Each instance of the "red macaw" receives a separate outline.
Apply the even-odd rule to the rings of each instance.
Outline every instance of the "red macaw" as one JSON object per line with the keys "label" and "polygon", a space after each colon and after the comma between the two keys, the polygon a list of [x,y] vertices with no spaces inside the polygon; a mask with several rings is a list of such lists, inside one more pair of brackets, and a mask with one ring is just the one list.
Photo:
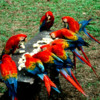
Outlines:
{"label": "red macaw", "polygon": [[34,75],[36,75],[41,78],[44,82],[45,83],[45,87],[46,87],[49,95],[50,95],[51,87],[59,93],[60,93],[60,92],[56,86],[49,78],[46,74],[43,73],[45,69],[44,68],[43,63],[41,62],[42,61],[36,58],[33,58],[31,55],[27,54],[24,55],[26,59],[25,66],[26,66],[26,70]]}
{"label": "red macaw", "polygon": [[71,70],[72,66],[73,68],[73,64],[70,58],[62,47],[62,46],[58,44],[59,45],[54,45],[46,44],[40,47],[42,51],[43,50],[47,50],[45,49],[49,50],[57,56],[64,61],[64,64],[63,69],[65,67],[66,68],[69,75],[74,79],[77,84],[78,82],[78,85],[82,88],[75,77],[72,71]]}
{"label": "red macaw", "polygon": [[48,50],[53,53],[58,57],[64,61],[64,63],[69,64],[67,65],[73,66],[73,64],[70,58],[62,47],[61,45],[54,45],[46,44],[40,47],[42,51],[44,50]]}
{"label": "red macaw", "polygon": [[0,69],[2,77],[3,78],[6,85],[9,91],[9,96],[12,96],[12,100],[17,100],[17,77],[18,73],[17,72],[17,68],[15,63],[11,58],[9,55],[6,54],[2,56],[2,61],[1,59],[2,63],[0,65]]}
{"label": "red macaw", "polygon": [[40,32],[46,30],[51,30],[49,29],[53,26],[54,20],[54,16],[52,12],[51,11],[47,11],[44,16],[43,15],[40,21]]}
{"label": "red macaw", "polygon": [[[45,51],[49,50],[49,51],[54,53],[55,52],[56,56],[57,56],[62,59],[63,61],[66,61],[63,63],[63,66],[61,68],[59,68],[58,67],[56,69],[58,72],[60,72],[60,74],[64,76],[64,78],[66,78],[76,88],[82,93],[84,94],[82,91],[84,90],[82,89],[81,85],[79,83],[72,72],[72,71],[69,71],[71,67],[69,67],[69,65],[66,64],[70,64],[73,65],[73,63],[71,62],[71,59],[68,57],[64,51],[65,54],[64,55],[65,55],[63,59],[61,56],[64,53],[62,51],[60,51],[60,45],[59,48],[56,48],[56,45],[53,46],[51,48],[49,44],[46,45],[44,45],[40,47],[43,50],[42,52]],[[62,69],[66,66],[67,66],[68,72],[71,75],[71,77],[69,75],[67,75],[67,72],[66,75],[64,75],[65,72],[63,73]],[[59,51],[56,53],[56,51],[55,51],[57,49]],[[44,58],[44,55],[47,55],[45,54],[43,55],[43,58]],[[66,60],[66,57],[67,57],[67,60]],[[74,80],[76,81],[74,82]],[[65,57],[65,56],[67,56]],[[68,63],[68,62],[70,62]],[[71,77],[73,77],[71,78]],[[72,78],[74,78],[72,79]],[[75,79],[73,80],[73,79]],[[77,82],[75,83],[75,82]],[[69,67],[69,68],[68,67]],[[63,73],[63,74],[62,73]],[[80,88],[81,88],[81,89]],[[81,90],[81,91],[80,91]]]}
{"label": "red macaw", "polygon": [[89,63],[89,60],[85,53],[84,52],[83,48],[82,47],[82,46],[86,46],[90,45],[86,42],[79,36],[73,32],[65,28],[58,30],[50,33],[50,36],[53,38],[58,38],[56,37],[61,38],[71,40],[71,43],[75,44],[76,47],[81,50],[83,54]]}
{"label": "red macaw", "polygon": [[76,45],[72,43],[71,42],[64,39],[57,39],[50,43],[52,45],[59,45],[57,46],[61,45],[63,49],[67,50],[71,50],[75,55],[75,56],[79,58],[78,59],[85,63],[90,67],[91,67],[97,77],[98,77],[98,76],[95,71],[90,62],[85,60],[78,52],[75,48],[76,48]]}
{"label": "red macaw", "polygon": [[79,33],[82,31],[90,38],[94,40],[95,41],[100,44],[100,41],[99,41],[87,32],[86,28],[85,30],[86,27],[92,19],[86,20],[85,20],[78,22],[73,18],[69,16],[65,16],[63,17],[62,18],[63,23],[64,21],[64,26],[66,29],[66,25],[68,22],[68,29],[69,29],[74,32],[76,33],[80,32]]}
{"label": "red macaw", "polygon": [[9,38],[8,41],[7,41],[5,46],[2,52],[1,59],[2,57],[2,55],[7,54],[14,54],[16,50],[16,49],[20,48],[20,42],[23,41],[27,41],[27,35],[23,34],[19,34],[15,35]]}
{"label": "red macaw", "polygon": [[57,68],[62,68],[63,64],[63,61],[53,53],[48,50],[44,50],[44,51],[39,52],[33,55],[33,57],[40,59],[43,63],[49,65],[49,66],[54,64],[54,66],[55,64]]}

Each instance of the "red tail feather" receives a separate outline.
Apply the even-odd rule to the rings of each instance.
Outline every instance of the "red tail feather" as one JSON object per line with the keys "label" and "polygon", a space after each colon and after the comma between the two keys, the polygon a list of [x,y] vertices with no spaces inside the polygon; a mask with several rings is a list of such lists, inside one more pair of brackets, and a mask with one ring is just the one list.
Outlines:
{"label": "red tail feather", "polygon": [[100,44],[100,41],[99,41],[87,32],[88,35],[94,40],[98,43]]}
{"label": "red tail feather", "polygon": [[81,56],[74,52],[73,53],[77,56],[90,67],[91,67],[98,79],[98,74],[97,76],[96,72],[92,66],[91,63],[90,63],[87,61]]}
{"label": "red tail feather", "polygon": [[74,75],[72,71],[71,70],[71,74],[76,83],[78,84],[81,89],[82,89],[82,88],[78,81]]}
{"label": "red tail feather", "polygon": [[48,95],[50,95],[51,87],[47,76],[45,74],[44,77],[45,86],[47,89]]}
{"label": "red tail feather", "polygon": [[16,96],[14,99],[14,100],[18,100]]}
{"label": "red tail feather", "polygon": [[45,76],[48,78],[49,82],[49,83],[51,86],[56,88],[56,85],[52,82],[48,76]]}
{"label": "red tail feather", "polygon": [[82,52],[87,61],[90,63],[89,59],[88,58],[82,48],[80,46],[80,49]]}
{"label": "red tail feather", "polygon": [[60,72],[62,76],[63,75],[76,89],[77,87],[77,90],[81,92],[83,95],[87,96],[83,90],[83,89],[80,88],[75,82],[69,75],[65,76],[62,72]]}

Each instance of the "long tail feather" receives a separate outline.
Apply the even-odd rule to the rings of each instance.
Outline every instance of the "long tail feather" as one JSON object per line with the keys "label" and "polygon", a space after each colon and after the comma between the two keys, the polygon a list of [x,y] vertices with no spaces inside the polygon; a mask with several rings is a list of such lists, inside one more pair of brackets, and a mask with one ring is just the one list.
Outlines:
{"label": "long tail feather", "polygon": [[45,86],[47,89],[48,95],[50,96],[51,87],[48,79],[45,74],[44,77]]}
{"label": "long tail feather", "polygon": [[100,41],[99,41],[87,32],[87,33],[89,36],[91,38],[95,41],[100,44]]}
{"label": "long tail feather", "polygon": [[90,63],[84,59],[81,55],[78,55],[74,50],[73,53],[83,61],[85,62],[83,63],[85,63],[90,67],[91,67],[97,77],[98,78],[99,78],[97,74],[96,73],[96,72],[92,66],[91,63]]}
{"label": "long tail feather", "polygon": [[82,90],[82,88],[78,81],[71,70],[71,68],[66,68],[66,69],[68,73],[74,80],[80,87]]}
{"label": "long tail feather", "polygon": [[59,93],[61,93],[58,89],[56,85],[53,83],[47,75],[44,75],[48,78],[51,88],[52,88]]}
{"label": "long tail feather", "polygon": [[84,51],[82,47],[79,47],[87,61],[90,63],[90,62]]}
{"label": "long tail feather", "polygon": [[71,74],[74,80],[79,86],[81,88],[82,90],[82,88],[78,81],[74,75],[72,71],[71,70]]}
{"label": "long tail feather", "polygon": [[66,72],[64,69],[61,69],[60,72],[61,75],[65,77],[63,78],[66,78],[74,87],[84,95],[87,97],[87,96],[83,90],[83,89],[80,88],[75,82]]}
{"label": "long tail feather", "polygon": [[85,30],[83,30],[86,35],[93,40],[100,44],[100,41],[99,41],[87,32],[85,28],[83,29]]}
{"label": "long tail feather", "polygon": [[75,48],[73,51],[72,49],[73,55],[74,55],[83,63],[85,62],[73,53],[75,52],[77,55],[81,56],[77,50]]}
{"label": "long tail feather", "polygon": [[50,79],[46,74],[37,74],[41,79],[42,80],[44,81],[45,85],[45,86],[47,89],[48,95],[50,95],[51,89],[52,88],[59,93],[60,93],[60,92],[57,87]]}

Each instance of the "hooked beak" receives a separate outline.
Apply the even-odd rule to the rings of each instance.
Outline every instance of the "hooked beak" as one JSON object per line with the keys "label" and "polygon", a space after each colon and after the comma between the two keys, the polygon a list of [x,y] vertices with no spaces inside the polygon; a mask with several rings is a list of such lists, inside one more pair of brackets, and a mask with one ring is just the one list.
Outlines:
{"label": "hooked beak", "polygon": [[63,24],[64,22],[64,28],[68,27],[67,26],[67,19],[63,19],[62,22]]}
{"label": "hooked beak", "polygon": [[48,24],[51,20],[51,16],[48,15],[47,18],[47,19]]}
{"label": "hooked beak", "polygon": [[29,41],[27,40],[29,39],[25,38],[25,42]]}

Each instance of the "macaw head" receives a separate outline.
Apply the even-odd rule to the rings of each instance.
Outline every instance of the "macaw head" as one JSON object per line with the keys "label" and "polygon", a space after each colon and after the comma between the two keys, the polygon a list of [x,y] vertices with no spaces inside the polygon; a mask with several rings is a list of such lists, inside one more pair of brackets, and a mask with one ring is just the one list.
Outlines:
{"label": "macaw head", "polygon": [[46,44],[42,46],[39,48],[43,51],[49,49],[47,50],[51,50],[51,48],[50,44]]}
{"label": "macaw head", "polygon": [[65,17],[62,17],[62,21],[63,23],[67,23],[68,19],[67,16],[63,16]]}
{"label": "macaw head", "polygon": [[11,55],[5,54],[2,56],[2,63],[4,61],[11,60],[13,59],[9,56]]}
{"label": "macaw head", "polygon": [[29,54],[26,54],[24,55],[26,59],[29,58],[33,57]]}
{"label": "macaw head", "polygon": [[54,39],[58,37],[60,38],[64,37],[62,35],[62,31],[60,30],[56,30],[58,31],[51,32],[50,35],[51,38]]}
{"label": "macaw head", "polygon": [[27,40],[27,35],[23,34],[17,34],[16,37],[20,40],[18,41],[22,41],[26,42]]}
{"label": "macaw head", "polygon": [[64,28],[66,28],[66,24],[71,21],[75,19],[69,16],[64,16],[63,18],[62,16],[62,21],[64,24]]}
{"label": "macaw head", "polygon": [[27,35],[23,34],[18,34],[14,37],[17,38],[19,42],[18,46],[19,44],[19,48],[25,48],[24,43],[25,42],[27,42]]}
{"label": "macaw head", "polygon": [[53,19],[52,18],[54,19],[53,13],[51,11],[47,11],[45,14],[46,18],[47,18],[47,22],[49,22]]}

